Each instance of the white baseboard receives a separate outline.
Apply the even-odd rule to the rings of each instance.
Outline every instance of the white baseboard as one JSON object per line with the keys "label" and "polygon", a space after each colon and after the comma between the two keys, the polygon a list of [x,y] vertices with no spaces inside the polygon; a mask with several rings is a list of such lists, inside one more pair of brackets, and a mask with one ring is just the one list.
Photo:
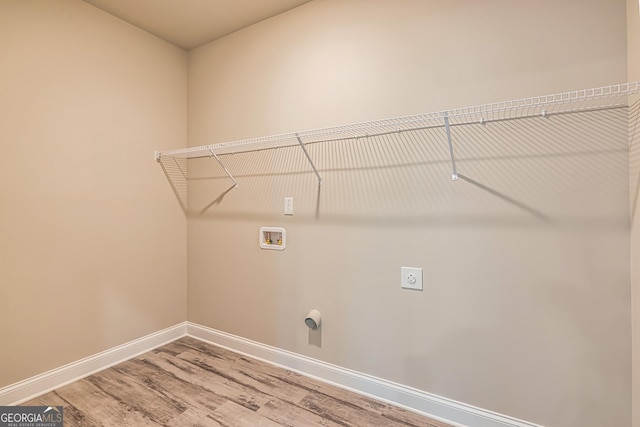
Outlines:
{"label": "white baseboard", "polygon": [[121,345],[33,377],[0,389],[0,406],[16,405],[67,384],[122,362],[182,337],[186,334],[186,321],[179,324]]}
{"label": "white baseboard", "polygon": [[366,395],[376,398],[457,426],[488,427],[542,427],[535,424],[438,396],[413,388],[327,363],[298,354],[263,344],[187,321],[187,335],[218,346],[279,366],[292,371]]}

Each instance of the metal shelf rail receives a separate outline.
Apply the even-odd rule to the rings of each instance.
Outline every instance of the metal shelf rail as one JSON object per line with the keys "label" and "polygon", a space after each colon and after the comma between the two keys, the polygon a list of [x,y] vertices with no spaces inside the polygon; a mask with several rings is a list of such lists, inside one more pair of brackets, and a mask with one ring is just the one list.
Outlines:
{"label": "metal shelf rail", "polygon": [[160,162],[162,158],[171,157],[182,159],[213,157],[221,166],[237,187],[238,183],[219,157],[221,155],[295,146],[300,146],[318,179],[318,183],[322,186],[322,179],[304,145],[308,144],[380,136],[395,133],[440,127],[445,127],[452,169],[452,180],[458,180],[453,143],[450,130],[451,126],[475,123],[483,124],[494,121],[509,120],[531,117],[608,109],[628,106],[629,96],[640,93],[640,81],[554,94],[441,111],[359,123],[320,129],[218,143],[201,146],[155,152],[156,161]]}

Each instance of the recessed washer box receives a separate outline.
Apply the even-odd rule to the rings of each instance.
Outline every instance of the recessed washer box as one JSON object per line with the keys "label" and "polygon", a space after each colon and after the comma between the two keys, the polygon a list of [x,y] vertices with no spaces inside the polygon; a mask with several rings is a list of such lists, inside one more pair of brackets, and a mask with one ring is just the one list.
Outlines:
{"label": "recessed washer box", "polygon": [[286,230],[281,227],[261,227],[259,235],[259,244],[260,248],[270,250],[284,250],[286,247]]}

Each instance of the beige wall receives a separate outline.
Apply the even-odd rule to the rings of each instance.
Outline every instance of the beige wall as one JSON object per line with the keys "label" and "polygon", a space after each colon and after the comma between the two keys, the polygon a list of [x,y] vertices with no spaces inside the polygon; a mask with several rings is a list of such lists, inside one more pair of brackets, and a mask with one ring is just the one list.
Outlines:
{"label": "beige wall", "polygon": [[[320,191],[300,150],[287,149],[223,157],[230,170],[236,174],[241,187],[227,192],[231,183],[212,160],[192,161],[188,225],[188,320],[535,423],[564,427],[626,426],[631,422],[631,345],[630,341],[627,111],[621,110],[457,127],[454,132],[462,181],[451,182],[442,130],[308,147],[325,181]],[[318,0],[190,52],[189,60],[189,146],[315,128],[621,82],[626,80],[625,0],[556,2],[381,0]],[[260,251],[257,240],[259,226],[286,226],[289,245],[284,252]],[[402,291],[398,285],[401,265],[424,268],[424,293]],[[325,314],[321,334],[310,336],[301,319],[314,306]],[[283,196],[294,196],[296,215],[282,216]]]}
{"label": "beige wall", "polygon": [[186,53],[79,0],[0,0],[0,284],[0,348],[0,387],[32,376],[181,322],[186,318],[186,231],[184,215],[153,156],[154,149],[184,146],[186,139]]}
{"label": "beige wall", "polygon": [[[640,330],[638,326],[640,322],[640,237],[639,216],[640,218],[638,195],[640,176],[640,97],[636,96],[631,101],[632,107],[629,114],[630,174],[631,238],[631,278],[632,312],[633,372],[633,427],[640,427]],[[638,0],[627,0],[628,64],[628,81],[635,81],[640,80],[640,14]]]}

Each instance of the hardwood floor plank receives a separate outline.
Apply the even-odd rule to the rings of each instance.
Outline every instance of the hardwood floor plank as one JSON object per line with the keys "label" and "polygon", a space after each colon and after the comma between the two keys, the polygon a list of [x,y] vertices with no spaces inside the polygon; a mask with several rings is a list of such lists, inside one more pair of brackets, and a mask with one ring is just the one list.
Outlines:
{"label": "hardwood floor plank", "polygon": [[24,405],[35,406],[63,406],[63,411],[64,427],[79,427],[89,425],[98,425],[98,420],[92,419],[90,415],[85,414],[80,410],[69,404],[69,402],[61,397],[54,391],[38,397],[29,401]]}
{"label": "hardwood floor plank", "polygon": [[354,426],[451,427],[420,415],[295,373],[189,337],[185,337],[159,348],[24,403],[24,405],[64,406],[65,427],[96,426],[112,427],[133,426],[139,427],[236,426],[287,426],[336,427]]}
{"label": "hardwood floor plank", "polygon": [[[449,427],[448,425],[439,421],[426,418],[425,416],[378,400],[330,385],[327,385],[318,389],[315,393],[345,402],[369,412],[379,415],[386,420],[404,425],[409,425],[435,427]],[[425,420],[429,421],[425,425]]]}
{"label": "hardwood floor plank", "polygon": [[215,358],[230,360],[234,365],[250,370],[254,370],[259,372],[263,375],[271,377],[288,384],[293,385],[302,389],[306,392],[316,390],[320,390],[324,388],[328,388],[332,390],[337,388],[302,375],[276,366],[272,364],[253,359],[226,349],[208,344],[191,337],[185,337],[175,342],[178,345],[191,348]]}
{"label": "hardwood floor plank", "polygon": [[[87,426],[125,426],[158,427],[158,423],[154,422],[135,410],[125,403],[114,399],[112,397],[93,385],[90,380],[91,376],[57,389],[56,393],[65,400],[74,408],[84,414],[84,422],[80,425]],[[69,412],[69,408],[65,406],[64,411],[65,415]]]}
{"label": "hardwood floor plank", "polygon": [[[186,337],[174,342],[182,348],[189,347],[218,360],[230,362],[239,369],[251,370],[259,372],[263,375],[276,379],[281,383],[289,384],[291,386],[281,385],[284,390],[295,389],[306,396],[307,392],[314,391],[340,399],[344,399],[361,408],[381,415],[390,422],[412,425],[425,425],[424,416],[356,393],[291,372],[267,363],[245,357],[237,353],[205,343],[190,337]],[[426,426],[443,427],[448,427],[447,424],[434,420],[430,420],[430,424]],[[284,398],[285,401],[300,402],[295,400]]]}
{"label": "hardwood floor plank", "polygon": [[[300,401],[306,395],[308,391],[288,381],[284,381],[277,376],[266,373],[264,364],[254,360],[241,363],[228,357],[228,353],[219,353],[214,356],[207,354],[204,358],[202,353],[194,350],[189,350],[180,353],[177,357],[223,376],[229,380],[242,385],[246,387],[263,393],[271,397],[275,397],[282,400],[295,403]],[[281,368],[278,373],[282,375]]]}
{"label": "hardwood floor plank", "polygon": [[132,378],[136,378],[147,387],[167,396],[171,396],[182,405],[190,410],[202,411],[206,413],[214,411],[219,406],[226,402],[226,399],[211,392],[205,388],[192,382],[177,377],[173,374],[163,369],[148,359],[136,358],[112,368],[122,374]]}
{"label": "hardwood floor plank", "polygon": [[210,417],[210,412],[204,412],[193,409],[189,409],[171,420],[167,425],[167,427],[218,427],[222,425]]}
{"label": "hardwood floor plank", "polygon": [[229,427],[282,427],[281,425],[250,410],[244,407],[231,402],[227,402],[214,411],[209,417],[217,422],[222,426]]}
{"label": "hardwood floor plank", "polygon": [[306,427],[340,427],[344,425],[322,417],[304,408],[294,404],[275,399],[268,402],[259,409],[257,413],[278,423],[284,426],[291,427],[295,427],[303,425]]}
{"label": "hardwood floor plank", "polygon": [[201,387],[225,399],[254,411],[269,400],[269,396],[254,389],[247,388],[242,385],[229,380],[223,376],[218,375],[214,372],[181,359],[167,354],[158,353],[147,355],[145,358],[153,363],[178,377]]}
{"label": "hardwood floor plank", "polygon": [[[167,423],[172,418],[185,411],[187,407],[171,397],[167,396],[148,387],[142,382],[134,378],[122,375],[116,369],[109,369],[93,375],[87,378],[88,381],[108,395],[114,400],[132,409],[158,424],[163,425]],[[125,366],[132,362],[124,362]]]}
{"label": "hardwood floor plank", "polygon": [[405,421],[400,419],[393,419],[386,415],[364,409],[349,400],[339,398],[316,392],[311,392],[299,403],[304,407],[323,418],[328,419],[336,423],[347,426],[370,426],[377,425],[405,427],[409,426],[422,427],[438,427],[423,417],[417,423]]}

